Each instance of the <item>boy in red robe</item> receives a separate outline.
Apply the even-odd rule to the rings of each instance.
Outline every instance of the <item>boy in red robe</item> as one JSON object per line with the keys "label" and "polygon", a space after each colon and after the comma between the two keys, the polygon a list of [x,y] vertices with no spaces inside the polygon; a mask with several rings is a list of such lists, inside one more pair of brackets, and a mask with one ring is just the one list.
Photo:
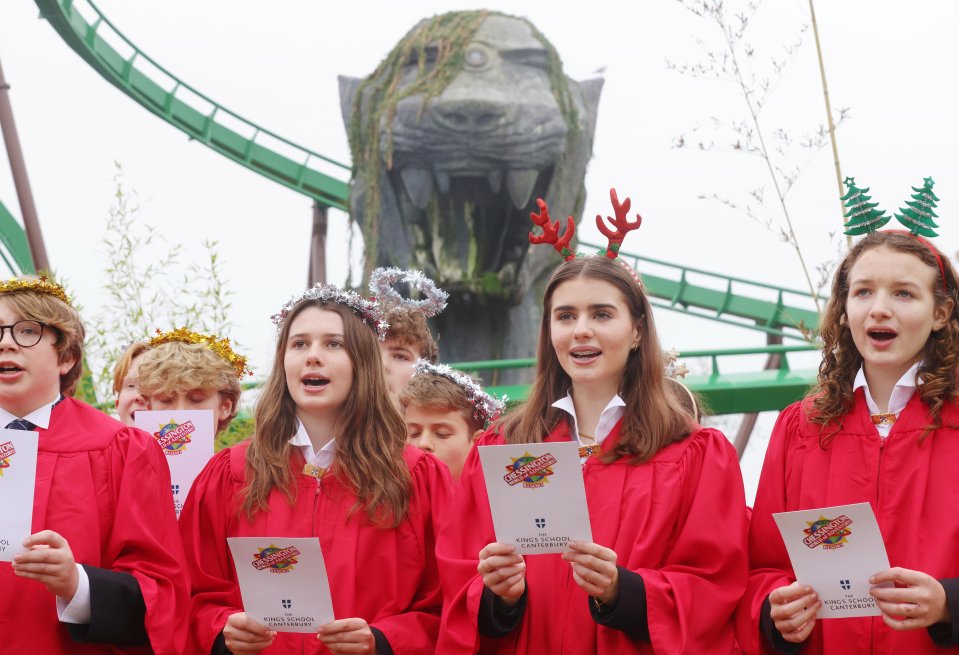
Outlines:
{"label": "boy in red robe", "polygon": [[170,476],[161,451],[152,438],[71,397],[82,371],[83,324],[60,286],[40,278],[0,282],[0,425],[11,429],[38,430],[38,451],[32,531],[12,564],[0,563],[0,627],[5,652],[42,654],[147,653],[178,655],[183,649],[187,596],[182,549],[170,496]]}
{"label": "boy in red robe", "polygon": [[475,441],[481,436],[488,425],[503,409],[504,403],[485,393],[474,379],[447,366],[433,364],[421,359],[416,364],[413,377],[398,396],[407,427],[410,442],[421,450],[431,453],[448,467],[454,483],[459,479],[466,459]]}

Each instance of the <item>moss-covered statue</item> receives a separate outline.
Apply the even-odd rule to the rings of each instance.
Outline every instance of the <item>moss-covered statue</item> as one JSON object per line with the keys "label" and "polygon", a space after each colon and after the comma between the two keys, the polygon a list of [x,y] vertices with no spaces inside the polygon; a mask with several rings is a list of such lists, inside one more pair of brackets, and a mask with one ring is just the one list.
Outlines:
{"label": "moss-covered statue", "polygon": [[419,22],[393,49],[373,73],[365,79],[340,77],[341,102],[353,154],[351,213],[362,229],[366,250],[366,275],[376,266],[418,268],[451,293],[450,305],[437,322],[443,359],[454,361],[532,356],[535,347],[541,285],[555,261],[547,254],[531,250],[528,238],[533,198],[545,197],[555,216],[580,215],[585,198],[584,175],[590,157],[602,79],[576,82],[565,76],[556,50],[528,20],[490,11],[452,12]]}

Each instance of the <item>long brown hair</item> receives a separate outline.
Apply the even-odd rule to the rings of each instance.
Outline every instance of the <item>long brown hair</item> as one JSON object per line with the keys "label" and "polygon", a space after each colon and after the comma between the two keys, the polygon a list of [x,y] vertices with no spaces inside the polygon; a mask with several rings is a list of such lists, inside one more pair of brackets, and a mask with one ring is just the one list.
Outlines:
{"label": "long brown hair", "polygon": [[392,400],[386,383],[377,340],[372,329],[343,304],[306,299],[295,306],[286,317],[278,336],[273,367],[255,408],[256,432],[247,451],[247,476],[249,483],[245,491],[242,509],[250,519],[256,511],[266,511],[268,496],[274,487],[281,489],[292,504],[296,492],[290,460],[292,447],[289,442],[297,430],[296,406],[287,387],[284,362],[291,324],[299,313],[309,306],[337,313],[343,320],[345,347],[353,367],[353,385],[334,427],[336,456],[333,471],[352,487],[371,522],[396,527],[408,513],[412,482],[403,455],[407,433],[404,421]]}
{"label": "long brown hair", "polygon": [[[810,421],[824,426],[838,420],[852,409],[854,402],[853,384],[863,359],[855,345],[847,322],[846,307],[849,290],[849,273],[862,254],[871,249],[882,247],[911,254],[935,271],[933,289],[935,305],[939,308],[951,298],[953,307],[944,327],[931,333],[925,345],[918,374],[923,383],[917,388],[921,399],[927,404],[933,423],[929,430],[941,426],[940,413],[944,402],[957,396],[957,365],[959,361],[959,302],[956,272],[948,259],[940,254],[937,262],[934,246],[907,233],[882,231],[870,234],[857,243],[848,253],[835,274],[830,298],[820,323],[823,346],[823,358],[819,368],[818,384],[807,397],[811,400]],[[837,429],[820,438],[825,446],[839,430],[837,421]],[[940,271],[941,261],[945,282]]]}
{"label": "long brown hair", "polygon": [[538,346],[536,375],[526,402],[508,414],[500,423],[500,431],[509,443],[526,443],[541,442],[566,416],[565,411],[552,407],[551,403],[566,394],[571,386],[571,379],[562,368],[551,343],[550,326],[553,294],[562,283],[580,277],[610,283],[620,291],[641,336],[638,348],[629,354],[619,391],[626,405],[619,440],[615,449],[603,456],[607,463],[622,457],[632,457],[632,463],[640,463],[649,459],[664,446],[688,436],[691,430],[691,417],[683,411],[666,385],[664,362],[649,303],[641,287],[624,267],[605,257],[595,257],[570,259],[554,271],[546,286]]}

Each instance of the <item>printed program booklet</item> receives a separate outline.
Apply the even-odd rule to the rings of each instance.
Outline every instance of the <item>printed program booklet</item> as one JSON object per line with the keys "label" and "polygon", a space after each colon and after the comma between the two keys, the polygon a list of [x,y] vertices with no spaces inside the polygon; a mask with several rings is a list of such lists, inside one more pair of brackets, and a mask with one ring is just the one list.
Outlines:
{"label": "printed program booklet", "polygon": [[227,538],[236,569],[245,613],[272,629],[281,632],[314,633],[321,626],[334,620],[333,608],[326,569],[318,538],[291,538],[275,537],[233,537]]}
{"label": "printed program booklet", "polygon": [[6,500],[4,510],[0,515],[0,561],[12,561],[14,555],[23,551],[22,543],[31,533],[36,474],[39,435],[35,431],[0,429],[0,498]]}
{"label": "printed program booklet", "polygon": [[816,618],[838,618],[876,616],[882,614],[868,590],[874,586],[891,586],[891,582],[872,586],[868,581],[869,577],[889,567],[889,561],[877,521],[869,503],[854,504],[773,514],[781,533],[797,579],[802,584],[811,586],[817,593],[823,604]]}
{"label": "printed program booklet", "polygon": [[134,413],[135,427],[143,430],[153,436],[161,447],[170,468],[172,496],[178,519],[183,505],[194,481],[214,453],[215,422],[213,410],[158,410],[156,411],[138,411]]}
{"label": "printed program booklet", "polygon": [[566,552],[569,541],[593,542],[578,447],[576,442],[547,442],[540,443],[482,446],[478,448],[485,479],[497,542],[514,545],[518,554]]}

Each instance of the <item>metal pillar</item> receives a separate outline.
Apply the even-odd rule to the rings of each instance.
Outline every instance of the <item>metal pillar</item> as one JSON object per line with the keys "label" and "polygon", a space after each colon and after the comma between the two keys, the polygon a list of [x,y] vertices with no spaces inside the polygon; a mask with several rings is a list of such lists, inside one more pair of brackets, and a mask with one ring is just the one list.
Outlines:
{"label": "metal pillar", "polygon": [[[750,438],[758,417],[758,413],[744,414],[733,444],[736,449],[738,457],[741,459]],[[778,353],[772,353],[767,356],[768,357],[763,370],[770,370],[779,368],[781,359],[785,355]],[[783,341],[781,336],[768,334],[767,337],[767,345],[781,345]]]}
{"label": "metal pillar", "polygon": [[24,227],[36,271],[51,271],[45,248],[37,214],[30,187],[25,164],[14,120],[11,102],[9,96],[9,88],[0,65],[0,124],[21,209]]}
{"label": "metal pillar", "polygon": [[320,282],[326,283],[326,259],[325,254],[327,230],[327,208],[314,202],[308,278],[308,288]]}

